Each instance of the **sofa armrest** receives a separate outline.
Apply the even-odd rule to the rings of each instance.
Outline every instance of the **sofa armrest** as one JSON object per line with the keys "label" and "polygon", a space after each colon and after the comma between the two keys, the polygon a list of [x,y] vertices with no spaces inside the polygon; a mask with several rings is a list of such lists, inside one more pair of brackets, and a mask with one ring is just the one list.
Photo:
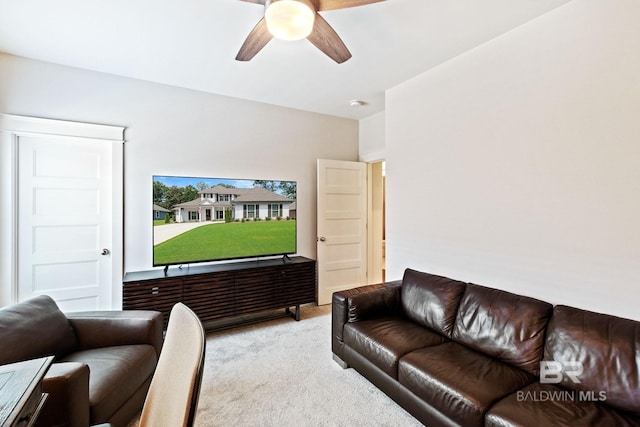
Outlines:
{"label": "sofa armrest", "polygon": [[349,296],[347,300],[348,310],[348,322],[356,322],[373,317],[398,313],[400,309],[400,286],[385,286],[380,288]]}
{"label": "sofa armrest", "polygon": [[42,382],[44,392],[49,394],[35,426],[56,426],[85,427],[89,425],[90,416],[89,407],[89,367],[85,364],[74,362],[60,362],[52,364]]}
{"label": "sofa armrest", "polygon": [[157,357],[159,357],[163,340],[163,316],[161,312],[142,310],[126,310],[122,311],[96,311],[67,313],[66,315],[75,333],[79,343],[78,350],[83,350],[111,346],[140,344],[149,344],[155,348]]}
{"label": "sofa armrest", "polygon": [[342,358],[342,350],[344,346],[343,337],[343,333],[344,325],[348,322],[349,316],[349,298],[361,294],[387,287],[399,287],[402,281],[395,281],[384,283],[364,286],[343,291],[335,292],[332,297],[332,350],[335,355]]}

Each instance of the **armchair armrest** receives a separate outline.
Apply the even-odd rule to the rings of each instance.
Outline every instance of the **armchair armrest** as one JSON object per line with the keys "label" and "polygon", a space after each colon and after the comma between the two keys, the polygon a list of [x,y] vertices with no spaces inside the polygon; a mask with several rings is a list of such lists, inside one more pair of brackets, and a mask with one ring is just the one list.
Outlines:
{"label": "armchair armrest", "polygon": [[343,291],[335,292],[332,297],[332,352],[341,359],[343,357],[342,352],[344,346],[343,337],[343,333],[344,325],[349,321],[349,298],[358,295],[389,287],[399,287],[402,281],[395,281],[384,283],[364,286]]}
{"label": "armchair armrest", "polygon": [[44,392],[48,393],[49,395],[36,423],[36,426],[53,426],[86,427],[89,423],[90,418],[89,407],[89,366],[76,362],[58,362],[52,364],[42,382]]}
{"label": "armchair armrest", "polygon": [[73,329],[79,342],[78,350],[83,350],[111,346],[138,344],[148,344],[154,346],[157,358],[159,357],[163,341],[163,316],[161,312],[141,310],[126,310],[122,311],[97,311],[66,313],[67,318]]}

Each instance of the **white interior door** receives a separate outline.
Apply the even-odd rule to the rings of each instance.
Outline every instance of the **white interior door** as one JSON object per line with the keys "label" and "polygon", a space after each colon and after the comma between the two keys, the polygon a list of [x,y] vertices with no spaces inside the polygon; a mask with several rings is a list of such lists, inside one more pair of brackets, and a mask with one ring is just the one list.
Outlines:
{"label": "white interior door", "polygon": [[331,303],[332,293],[366,284],[367,250],[367,168],[365,163],[318,159],[317,223],[318,235],[317,247],[318,267],[318,305]]}
{"label": "white interior door", "polygon": [[[63,311],[71,311],[118,308],[121,304],[117,297],[121,293],[122,265],[122,141],[68,135],[75,133],[73,124],[42,119],[30,119],[37,122],[27,124],[43,127],[55,133],[37,132],[12,132],[14,160],[14,200],[17,207],[14,218],[15,273],[13,277],[15,292],[13,300],[22,301],[37,295],[46,294],[54,298]],[[93,134],[86,129],[96,126],[98,135],[108,126],[77,124],[79,135]],[[113,128],[117,136],[118,129],[122,137],[122,128]],[[24,121],[16,120],[23,126]]]}

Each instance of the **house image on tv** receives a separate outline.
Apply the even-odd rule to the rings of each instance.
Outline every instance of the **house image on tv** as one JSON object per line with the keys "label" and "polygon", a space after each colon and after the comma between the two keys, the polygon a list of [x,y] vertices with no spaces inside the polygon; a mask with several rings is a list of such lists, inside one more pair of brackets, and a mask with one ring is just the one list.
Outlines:
{"label": "house image on tv", "polygon": [[290,216],[290,205],[296,201],[261,187],[247,188],[230,188],[218,185],[211,188],[199,191],[200,197],[191,201],[179,204],[173,207],[176,222],[225,221],[225,212],[228,212],[232,220],[247,219],[260,219],[281,217],[285,218]]}
{"label": "house image on tv", "polygon": [[171,211],[160,206],[156,204],[153,204],[153,219],[156,220],[165,220],[166,217]]}

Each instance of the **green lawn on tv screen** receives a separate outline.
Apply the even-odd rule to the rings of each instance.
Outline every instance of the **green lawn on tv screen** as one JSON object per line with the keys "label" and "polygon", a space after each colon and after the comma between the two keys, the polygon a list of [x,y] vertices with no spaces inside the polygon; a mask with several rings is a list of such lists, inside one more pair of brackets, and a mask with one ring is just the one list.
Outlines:
{"label": "green lawn on tv screen", "polygon": [[293,253],[296,249],[296,221],[286,220],[274,221],[219,223],[204,225],[181,234],[154,246],[154,265],[163,265],[217,259],[226,259],[262,255]]}

